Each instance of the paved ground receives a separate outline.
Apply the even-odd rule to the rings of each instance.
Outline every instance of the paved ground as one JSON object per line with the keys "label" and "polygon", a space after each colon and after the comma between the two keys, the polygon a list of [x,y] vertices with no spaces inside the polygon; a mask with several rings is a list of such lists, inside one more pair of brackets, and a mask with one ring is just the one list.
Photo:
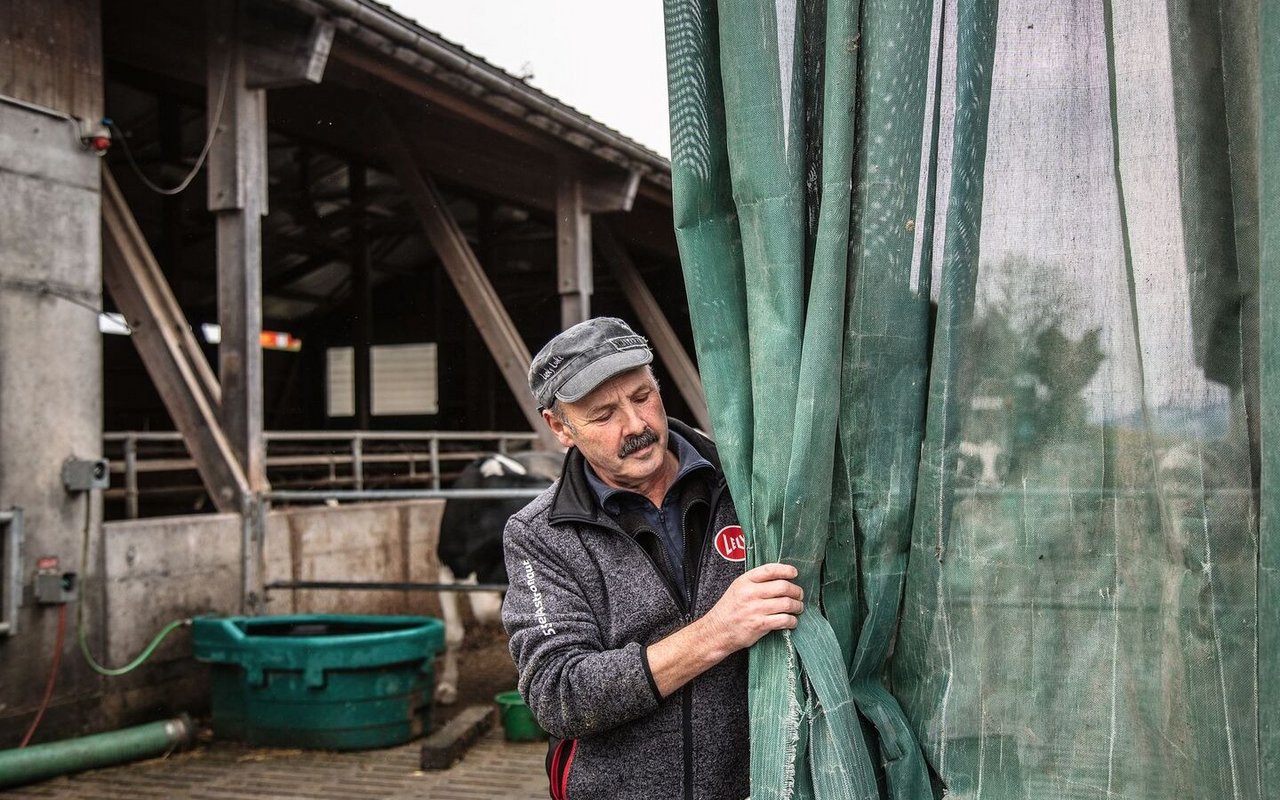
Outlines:
{"label": "paved ground", "polygon": [[[231,742],[212,741],[206,730],[197,748],[163,758],[88,772],[0,792],[4,800],[134,800],[298,800],[305,798],[319,800],[392,800],[479,800],[483,798],[542,800],[548,796],[544,764],[546,743],[509,743],[504,740],[496,717],[491,731],[471,748],[462,761],[447,771],[420,772],[419,768],[422,739],[390,749],[347,753],[255,748]],[[515,687],[516,673],[506,648],[506,638],[499,626],[472,625],[459,653],[460,683],[458,704],[437,707],[432,711],[433,731],[470,704],[492,704],[495,693]]]}
{"label": "paved ground", "polygon": [[462,761],[447,771],[425,772],[418,770],[421,741],[383,750],[345,753],[253,748],[239,744],[215,742],[163,758],[57,778],[2,793],[7,800],[131,800],[135,798],[163,798],[167,800],[335,800],[383,798],[389,800],[480,800],[484,798],[510,798],[514,800],[541,800],[547,797],[544,763],[545,743],[510,743],[503,740],[500,724],[493,729],[474,745]]}

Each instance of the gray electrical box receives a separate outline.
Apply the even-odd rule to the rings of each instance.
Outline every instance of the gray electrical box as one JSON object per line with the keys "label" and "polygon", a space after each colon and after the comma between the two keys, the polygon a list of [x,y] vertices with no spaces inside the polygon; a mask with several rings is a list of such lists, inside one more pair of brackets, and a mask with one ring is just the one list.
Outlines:
{"label": "gray electrical box", "polygon": [[104,489],[109,487],[110,474],[109,469],[109,462],[106,458],[94,459],[80,459],[73,457],[64,461],[62,469],[62,478],[68,492],[79,492]]}
{"label": "gray electrical box", "polygon": [[38,572],[35,576],[33,589],[36,602],[43,604],[65,604],[77,600],[78,582],[78,577],[76,573],[70,572],[59,573],[55,572]]}
{"label": "gray electrical box", "polygon": [[61,560],[55,556],[45,556],[38,559],[33,582],[34,597],[37,602],[43,604],[62,604],[69,603],[77,599],[78,577],[75,572],[62,572],[59,565]]}

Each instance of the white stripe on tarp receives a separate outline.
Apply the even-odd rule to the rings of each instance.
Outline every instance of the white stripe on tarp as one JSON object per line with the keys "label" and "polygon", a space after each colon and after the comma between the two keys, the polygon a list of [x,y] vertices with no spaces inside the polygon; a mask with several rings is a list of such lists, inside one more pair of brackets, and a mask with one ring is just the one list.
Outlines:
{"label": "white stripe on tarp", "polygon": [[779,70],[781,106],[783,125],[782,134],[785,153],[789,153],[791,108],[792,104],[792,81],[794,57],[796,18],[796,7],[795,0],[775,0],[775,10],[777,26],[777,47]]}

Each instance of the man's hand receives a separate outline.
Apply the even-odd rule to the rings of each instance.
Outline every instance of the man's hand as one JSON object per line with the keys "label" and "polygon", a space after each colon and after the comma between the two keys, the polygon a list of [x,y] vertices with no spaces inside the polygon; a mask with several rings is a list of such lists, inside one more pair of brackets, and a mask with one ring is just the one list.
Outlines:
{"label": "man's hand", "polygon": [[734,652],[750,646],[770,631],[795,628],[804,606],[802,589],[792,581],[799,574],[794,567],[779,563],[770,563],[751,569],[733,581],[720,599],[706,615],[647,648],[650,669],[661,695],[666,697]]}
{"label": "man's hand", "polygon": [[792,581],[799,574],[794,567],[780,563],[770,563],[752,569],[735,579],[718,602],[700,621],[706,626],[706,633],[726,650],[725,655],[750,646],[770,631],[785,629],[794,629],[798,623],[796,616],[804,610],[802,589]]}

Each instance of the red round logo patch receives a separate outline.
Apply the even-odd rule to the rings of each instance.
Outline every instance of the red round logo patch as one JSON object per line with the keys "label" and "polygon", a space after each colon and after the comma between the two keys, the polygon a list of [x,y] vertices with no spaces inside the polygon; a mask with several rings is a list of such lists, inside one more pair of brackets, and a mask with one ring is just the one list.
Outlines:
{"label": "red round logo patch", "polygon": [[727,560],[733,562],[742,562],[746,560],[745,536],[741,527],[737,525],[723,527],[715,536],[714,543],[718,553]]}

